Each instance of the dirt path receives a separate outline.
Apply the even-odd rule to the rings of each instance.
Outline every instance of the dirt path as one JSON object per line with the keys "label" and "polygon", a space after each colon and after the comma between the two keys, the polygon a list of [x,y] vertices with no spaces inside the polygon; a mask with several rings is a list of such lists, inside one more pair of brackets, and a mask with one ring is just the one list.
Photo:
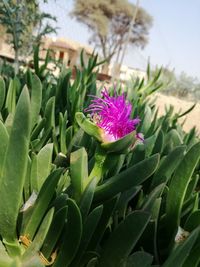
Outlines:
{"label": "dirt path", "polygon": [[[192,102],[179,99],[172,96],[168,96],[161,94],[157,93],[156,96],[157,97],[156,104],[159,108],[159,112],[161,116],[162,115],[165,113],[165,106],[173,105],[174,107],[175,112],[179,112],[181,109],[181,113],[185,111],[191,107],[194,103]],[[200,103],[197,103],[195,107],[192,111],[182,118],[182,120],[186,119],[186,120],[183,127],[185,131],[189,132],[188,131],[195,126],[200,134]]]}

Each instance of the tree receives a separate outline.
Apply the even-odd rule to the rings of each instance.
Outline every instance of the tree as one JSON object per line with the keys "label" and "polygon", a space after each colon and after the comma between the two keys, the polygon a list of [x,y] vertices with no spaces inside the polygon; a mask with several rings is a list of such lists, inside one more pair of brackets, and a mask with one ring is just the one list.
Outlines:
{"label": "tree", "polygon": [[18,73],[19,67],[19,55],[22,54],[26,56],[32,52],[34,45],[38,45],[41,40],[42,36],[51,32],[56,31],[48,23],[44,24],[43,21],[46,19],[51,19],[55,20],[55,18],[48,14],[40,12],[39,7],[37,0],[2,0],[0,4],[0,22],[3,26],[7,34],[7,41],[11,44],[13,48],[15,53],[14,60],[15,73]]}
{"label": "tree", "polygon": [[[90,42],[95,44],[98,49],[100,49],[103,56],[109,64],[114,55],[119,54],[125,43],[127,39],[127,36],[135,10],[135,5],[130,3],[126,0],[75,0],[75,5],[72,14],[79,21],[86,25],[91,30],[92,34],[90,40]],[[129,42],[133,45],[138,46],[143,48],[147,44],[149,31],[152,25],[152,18],[143,8],[139,8],[137,14],[135,22],[131,30],[131,34]]]}

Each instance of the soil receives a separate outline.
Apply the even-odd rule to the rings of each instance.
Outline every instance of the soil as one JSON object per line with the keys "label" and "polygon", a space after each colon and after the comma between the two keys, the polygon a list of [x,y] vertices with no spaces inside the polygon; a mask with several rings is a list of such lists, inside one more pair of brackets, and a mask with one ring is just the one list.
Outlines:
{"label": "soil", "polygon": [[[180,114],[189,109],[194,103],[194,102],[184,100],[176,98],[176,97],[164,95],[159,93],[157,93],[153,96],[156,96],[156,105],[158,106],[160,115],[164,115],[165,113],[165,107],[169,107],[170,105],[174,106],[174,110],[176,113],[180,113]],[[181,122],[185,120],[183,127],[183,129],[187,132],[195,126],[199,134],[200,134],[200,103],[196,103],[196,105],[192,111],[180,119]]]}

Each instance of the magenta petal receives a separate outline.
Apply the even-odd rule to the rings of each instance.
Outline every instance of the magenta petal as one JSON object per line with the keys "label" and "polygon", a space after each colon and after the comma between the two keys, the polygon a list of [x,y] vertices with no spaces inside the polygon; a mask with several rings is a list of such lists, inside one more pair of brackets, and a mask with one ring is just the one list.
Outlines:
{"label": "magenta petal", "polygon": [[94,99],[90,102],[92,102],[90,106],[84,110],[86,112],[90,112],[92,116],[97,115],[99,119],[97,125],[105,130],[105,134],[107,134],[115,140],[121,138],[126,135],[135,130],[137,125],[140,123],[140,119],[138,117],[133,119],[130,118],[132,111],[132,107],[131,103],[126,100],[125,94],[119,95],[115,92],[114,96],[110,96],[106,88],[101,93],[104,98],[101,98],[94,96]]}

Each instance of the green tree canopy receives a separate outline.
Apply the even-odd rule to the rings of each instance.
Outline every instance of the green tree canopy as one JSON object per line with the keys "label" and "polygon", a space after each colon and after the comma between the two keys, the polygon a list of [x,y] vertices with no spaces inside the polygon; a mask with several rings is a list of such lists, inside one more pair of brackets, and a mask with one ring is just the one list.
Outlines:
{"label": "green tree canopy", "polygon": [[33,47],[38,44],[41,40],[42,36],[51,32],[55,31],[48,22],[44,23],[45,19],[51,19],[55,20],[56,19],[49,14],[41,12],[39,8],[39,2],[36,0],[2,0],[0,3],[0,19],[1,27],[0,32],[7,33],[6,37],[6,41],[12,44],[15,52],[15,71],[17,74],[19,67],[19,55],[27,56],[29,54],[33,51]]}

